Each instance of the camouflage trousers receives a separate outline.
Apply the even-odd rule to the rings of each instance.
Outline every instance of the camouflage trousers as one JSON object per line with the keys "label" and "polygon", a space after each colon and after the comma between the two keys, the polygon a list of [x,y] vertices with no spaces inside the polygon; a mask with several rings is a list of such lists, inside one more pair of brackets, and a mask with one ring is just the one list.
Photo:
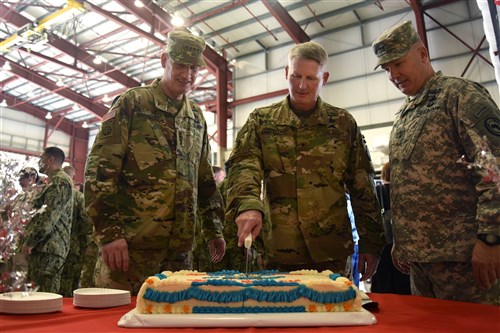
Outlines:
{"label": "camouflage trousers", "polygon": [[83,265],[83,256],[72,254],[68,254],[64,264],[63,271],[61,275],[60,289],[59,293],[65,297],[73,297],[73,291],[79,288],[80,282],[80,278]]}
{"label": "camouflage trousers", "polygon": [[346,266],[350,263],[351,258],[350,257],[343,260],[337,260],[317,263],[313,262],[309,263],[293,265],[289,264],[269,263],[267,269],[276,269],[280,271],[291,271],[307,269],[310,270],[319,270],[317,271],[329,270],[335,273],[344,274],[346,270]]}
{"label": "camouflage trousers", "polygon": [[39,287],[38,291],[54,293],[58,293],[60,289],[60,282],[65,258],[48,253],[34,252],[28,256],[28,272],[27,276],[28,282],[34,282]]}
{"label": "camouflage trousers", "polygon": [[208,245],[204,238],[203,238],[201,234],[196,234],[196,245],[193,251],[193,268],[201,272],[209,272],[213,271],[213,263],[211,262],[209,250]]}
{"label": "camouflage trousers", "polygon": [[[237,227],[236,223],[229,223],[225,225],[223,232],[226,243],[226,251],[222,260],[216,264],[211,261],[208,245],[204,238],[198,233],[196,237],[196,246],[193,252],[193,268],[201,272],[208,272],[226,270],[236,270],[242,272],[246,272],[246,250],[242,247],[237,247]],[[248,271],[250,272],[262,270],[264,266],[262,256],[263,243],[260,237],[256,239],[253,243],[250,256],[248,262]]]}
{"label": "camouflage trousers", "polygon": [[471,262],[449,262],[427,263],[418,263],[412,262],[410,265],[410,281],[412,294],[420,296],[449,300],[497,305],[500,305],[500,283],[498,280],[493,286],[486,290],[481,288],[476,285],[473,275],[472,266]]}
{"label": "camouflage trousers", "polygon": [[148,250],[137,250],[129,248],[128,252],[129,258],[129,269],[126,271],[112,271],[104,262],[101,255],[98,256],[94,273],[94,282],[96,287],[119,289],[130,291],[132,295],[137,295],[143,282],[148,277],[160,273],[164,270],[169,270],[174,271],[186,269],[192,269],[191,257],[191,253],[184,254],[180,254],[169,260],[166,260],[167,256],[167,251],[154,249]]}
{"label": "camouflage trousers", "polygon": [[94,280],[94,273],[97,259],[99,255],[99,250],[97,245],[95,242],[91,242],[88,246],[85,252],[85,256],[81,273],[80,280],[80,287],[85,288],[95,287]]}

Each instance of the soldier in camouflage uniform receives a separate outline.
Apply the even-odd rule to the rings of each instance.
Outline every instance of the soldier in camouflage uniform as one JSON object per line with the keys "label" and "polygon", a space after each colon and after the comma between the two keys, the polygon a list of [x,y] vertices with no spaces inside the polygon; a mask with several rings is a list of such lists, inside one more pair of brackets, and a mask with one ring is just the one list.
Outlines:
{"label": "soldier in camouflage uniform", "polygon": [[430,62],[428,51],[413,28],[411,22],[407,21],[388,30],[374,41],[373,50],[378,59],[376,69],[379,65],[385,70],[389,79],[407,98],[397,115],[390,139],[391,187],[391,206],[393,214],[393,260],[398,269],[410,274],[412,293],[423,296],[454,300],[494,304],[498,305],[500,301],[499,279],[500,275],[500,177],[498,170],[498,159],[500,155],[500,114],[497,106],[485,88],[478,84],[464,79],[444,76],[441,72],[435,72]]}
{"label": "soldier in camouflage uniform", "polygon": [[22,252],[28,255],[28,281],[33,281],[39,287],[39,291],[57,293],[59,292],[61,275],[64,262],[69,251],[73,204],[72,179],[61,169],[65,156],[63,151],[56,147],[47,147],[42,154],[39,163],[39,171],[48,175],[48,184],[35,196],[32,206],[38,210],[27,225],[26,234],[23,240]]}
{"label": "soldier in camouflage uniform", "polygon": [[225,242],[222,235],[223,210],[221,197],[216,188],[209,159],[210,153],[206,124],[200,108],[184,95],[194,86],[200,66],[205,66],[202,54],[206,44],[203,39],[186,32],[172,31],[168,36],[166,51],[161,56],[161,64],[164,70],[163,77],[146,86],[133,88],[122,94],[104,117],[86,164],[85,197],[88,212],[93,221],[101,252],[96,264],[95,281],[97,286],[124,289],[136,294],[145,278],[164,270],[190,269],[192,265],[191,256],[195,233],[195,220],[199,218],[213,261],[221,261],[225,251]]}
{"label": "soldier in camouflage uniform", "polygon": [[[344,183],[350,192],[357,227],[359,232],[360,266],[363,281],[375,273],[379,254],[384,244],[380,210],[376,196],[373,178],[374,170],[361,133],[353,117],[347,111],[325,103],[319,96],[321,88],[327,82],[329,74],[326,70],[327,54],[322,46],[314,42],[308,42],[292,47],[285,70],[289,86],[289,95],[280,102],[254,110],[238,134],[233,151],[229,159],[228,192],[226,215],[227,220],[238,224],[238,245],[243,246],[245,237],[251,233],[254,240],[262,228],[268,267],[283,270],[307,269],[330,270],[343,273],[349,256],[353,253],[353,240],[351,224],[347,212],[347,201],[344,190]],[[261,182],[263,182],[263,197],[261,201]],[[267,222],[263,226],[263,216]]]}
{"label": "soldier in camouflage uniform", "polygon": [[[234,223],[224,223],[223,235],[226,241],[226,252],[224,257],[219,263],[212,263],[209,257],[209,253],[206,242],[202,237],[197,237],[197,247],[194,253],[198,271],[209,271],[232,270],[237,270],[244,273],[247,269],[246,264],[246,250],[237,246],[237,225]],[[222,196],[223,202],[225,207],[227,195],[227,179],[225,170],[217,166],[213,166],[212,168],[218,189]],[[248,262],[248,271],[255,271],[260,270],[264,267],[258,263],[262,254],[258,252],[262,248],[260,238],[258,238],[252,247]]]}
{"label": "soldier in camouflage uniform", "polygon": [[[201,221],[197,219],[196,223],[195,240],[195,247],[193,250],[193,269],[203,272],[209,272],[214,271],[214,267],[212,262],[210,258],[210,252],[208,247],[207,240],[203,236],[201,228]],[[223,208],[225,204],[224,201],[224,196],[222,192],[220,192],[220,183],[224,180],[225,176],[225,171],[220,167],[213,165],[212,170],[214,177],[215,182],[218,189],[221,194],[223,202]],[[217,264],[222,265],[227,257],[227,243],[226,245],[226,254],[222,260],[222,261]],[[223,226],[224,228],[224,221]]]}
{"label": "soldier in camouflage uniform", "polygon": [[[72,297],[74,290],[79,288],[80,284],[80,278],[86,253],[86,250],[89,244],[93,225],[85,209],[84,200],[84,195],[74,185],[73,190],[73,196],[74,200],[70,249],[66,259],[61,277],[61,284],[59,294],[60,294],[66,297]],[[74,180],[75,169],[70,166],[66,166],[62,169]]]}
{"label": "soldier in camouflage uniform", "polygon": [[89,243],[85,251],[81,273],[80,280],[80,288],[86,288],[95,287],[94,278],[94,273],[97,260],[99,253],[99,249],[94,237],[95,234],[93,224],[91,231],[89,235]]}

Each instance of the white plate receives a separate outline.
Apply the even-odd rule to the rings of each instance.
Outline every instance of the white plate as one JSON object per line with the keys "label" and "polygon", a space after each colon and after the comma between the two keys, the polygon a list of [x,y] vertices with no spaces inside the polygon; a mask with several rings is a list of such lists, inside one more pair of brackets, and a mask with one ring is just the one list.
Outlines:
{"label": "white plate", "polygon": [[91,308],[104,308],[115,307],[130,304],[131,300],[130,299],[126,299],[124,300],[114,300],[106,302],[94,301],[73,301],[73,305],[78,307]]}
{"label": "white plate", "polygon": [[307,313],[269,313],[255,314],[251,313],[243,314],[137,314],[135,308],[124,315],[118,322],[118,326],[125,327],[296,327],[329,326],[347,326],[370,325],[376,324],[376,319],[373,314],[363,309],[361,312]]}
{"label": "white plate", "polygon": [[131,301],[130,292],[126,290],[113,289],[99,288],[83,288],[73,291],[73,304],[74,306],[90,308],[103,308],[114,307],[123,305],[130,304]]}
{"label": "white plate", "polygon": [[21,314],[30,314],[54,312],[62,310],[63,300],[62,295],[52,293],[38,292],[10,292],[0,295],[0,312],[4,313]]}
{"label": "white plate", "polygon": [[109,296],[126,295],[130,295],[130,291],[124,290],[115,289],[101,288],[82,288],[74,290],[73,295],[76,296]]}

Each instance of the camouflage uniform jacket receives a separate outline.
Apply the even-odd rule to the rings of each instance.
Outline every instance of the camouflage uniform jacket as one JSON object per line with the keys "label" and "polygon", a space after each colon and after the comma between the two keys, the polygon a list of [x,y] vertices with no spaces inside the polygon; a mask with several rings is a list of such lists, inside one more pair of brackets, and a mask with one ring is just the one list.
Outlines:
{"label": "camouflage uniform jacket", "polygon": [[30,247],[33,247],[33,251],[53,254],[61,257],[66,258],[70,247],[70,235],[72,222],[73,200],[73,186],[71,178],[62,170],[58,170],[49,177],[48,184],[44,186],[40,192],[36,194],[33,200],[33,206],[37,211],[27,225],[25,237],[23,243]]}
{"label": "camouflage uniform jacket", "polygon": [[71,244],[69,254],[74,256],[81,257],[82,262],[85,254],[85,250],[89,244],[91,240],[92,230],[92,222],[85,209],[84,199],[84,195],[79,191],[73,187],[73,196],[74,200],[73,213],[72,225],[71,234]]}
{"label": "camouflage uniform jacket", "polygon": [[391,133],[390,144],[391,184],[391,206],[393,214],[393,230],[396,247],[396,255],[399,259],[417,262],[470,261],[477,233],[500,234],[500,205],[499,190],[495,187],[495,183],[484,180],[478,169],[469,167],[457,161],[463,156],[470,162],[479,162],[478,158],[483,145],[481,138],[485,137],[491,150],[497,161],[500,154],[500,117],[499,110],[487,91],[481,85],[463,79],[447,77],[438,72],[427,83],[423,90],[412,101],[408,98],[400,110]]}
{"label": "camouflage uniform jacket", "polygon": [[[226,217],[228,221],[233,221],[243,211],[257,209],[265,214],[264,239],[267,255],[271,261],[294,264],[344,259],[352,253],[353,245],[351,226],[347,211],[347,205],[344,187],[344,182],[350,191],[356,222],[361,239],[360,246],[362,252],[378,254],[383,246],[381,217],[373,180],[373,167],[361,134],[353,117],[348,112],[325,103],[319,97],[317,110],[303,123],[290,108],[288,97],[282,101],[253,111],[238,135],[229,161],[228,190]],[[263,203],[261,199],[261,181],[263,181]]]}
{"label": "camouflage uniform jacket", "polygon": [[222,200],[216,187],[209,160],[210,152],[205,121],[200,108],[185,97],[181,111],[177,110],[162,90],[159,78],[150,85],[129,89],[114,103],[103,121],[87,160],[85,186],[85,202],[88,213],[94,224],[97,238],[102,245],[123,237],[133,249],[173,249],[172,254],[191,251],[194,239],[194,226],[198,213],[203,223],[204,236],[208,239],[222,237],[222,225],[223,215]]}

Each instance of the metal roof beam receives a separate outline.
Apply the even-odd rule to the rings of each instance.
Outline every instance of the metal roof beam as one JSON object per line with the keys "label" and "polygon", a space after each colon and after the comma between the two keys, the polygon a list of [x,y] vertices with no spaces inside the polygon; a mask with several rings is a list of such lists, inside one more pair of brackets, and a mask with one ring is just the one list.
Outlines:
{"label": "metal roof beam", "polygon": [[274,1],[262,0],[262,2],[266,7],[272,14],[289,35],[292,39],[297,44],[310,41],[310,38],[303,30],[299,25],[278,1]]}
{"label": "metal roof beam", "polygon": [[[102,73],[115,81],[127,87],[132,87],[139,86],[141,82],[139,82],[116,69],[112,66],[110,64],[104,63],[97,65],[93,63],[94,56],[84,50],[61,38],[54,34],[51,34],[49,44],[54,47],[101,73]],[[0,4],[0,15],[6,20],[16,26],[20,27],[33,22],[6,6]]]}
{"label": "metal roof beam", "polygon": [[[152,27],[157,26],[160,32],[164,33],[173,29],[173,26],[170,22],[172,17],[167,12],[157,5],[150,1],[145,7],[140,8],[134,5],[133,1],[124,1],[120,4],[130,12],[147,23]],[[206,47],[204,53],[205,60],[206,60],[208,69],[215,74],[220,66],[224,67],[224,62],[227,66],[227,60],[225,59],[210,47]],[[231,75],[229,71],[228,81],[231,81]]]}
{"label": "metal roof beam", "polygon": [[[57,94],[78,104],[88,110],[96,116],[102,118],[107,113],[108,109],[104,106],[93,102],[93,100],[77,93],[68,88],[63,88],[59,87],[51,80],[37,73],[15,63],[11,62],[11,73],[17,76],[34,83],[39,86],[44,87],[50,91]],[[0,62],[3,64],[7,59],[0,55]],[[19,103],[17,103],[15,108],[17,108]],[[26,103],[24,100],[21,104]]]}
{"label": "metal roof beam", "polygon": [[[1,100],[5,99],[8,105],[14,105],[16,106],[11,108],[31,115],[43,121],[48,121],[45,117],[47,111],[32,104],[28,103],[17,104],[18,100],[16,97],[1,91],[0,92],[0,98]],[[63,119],[59,124],[58,128],[65,133],[71,135],[75,135],[76,138],[88,140],[88,129],[81,128],[80,126],[75,126],[75,123],[67,119]],[[57,114],[52,120],[53,123],[59,121]]]}

